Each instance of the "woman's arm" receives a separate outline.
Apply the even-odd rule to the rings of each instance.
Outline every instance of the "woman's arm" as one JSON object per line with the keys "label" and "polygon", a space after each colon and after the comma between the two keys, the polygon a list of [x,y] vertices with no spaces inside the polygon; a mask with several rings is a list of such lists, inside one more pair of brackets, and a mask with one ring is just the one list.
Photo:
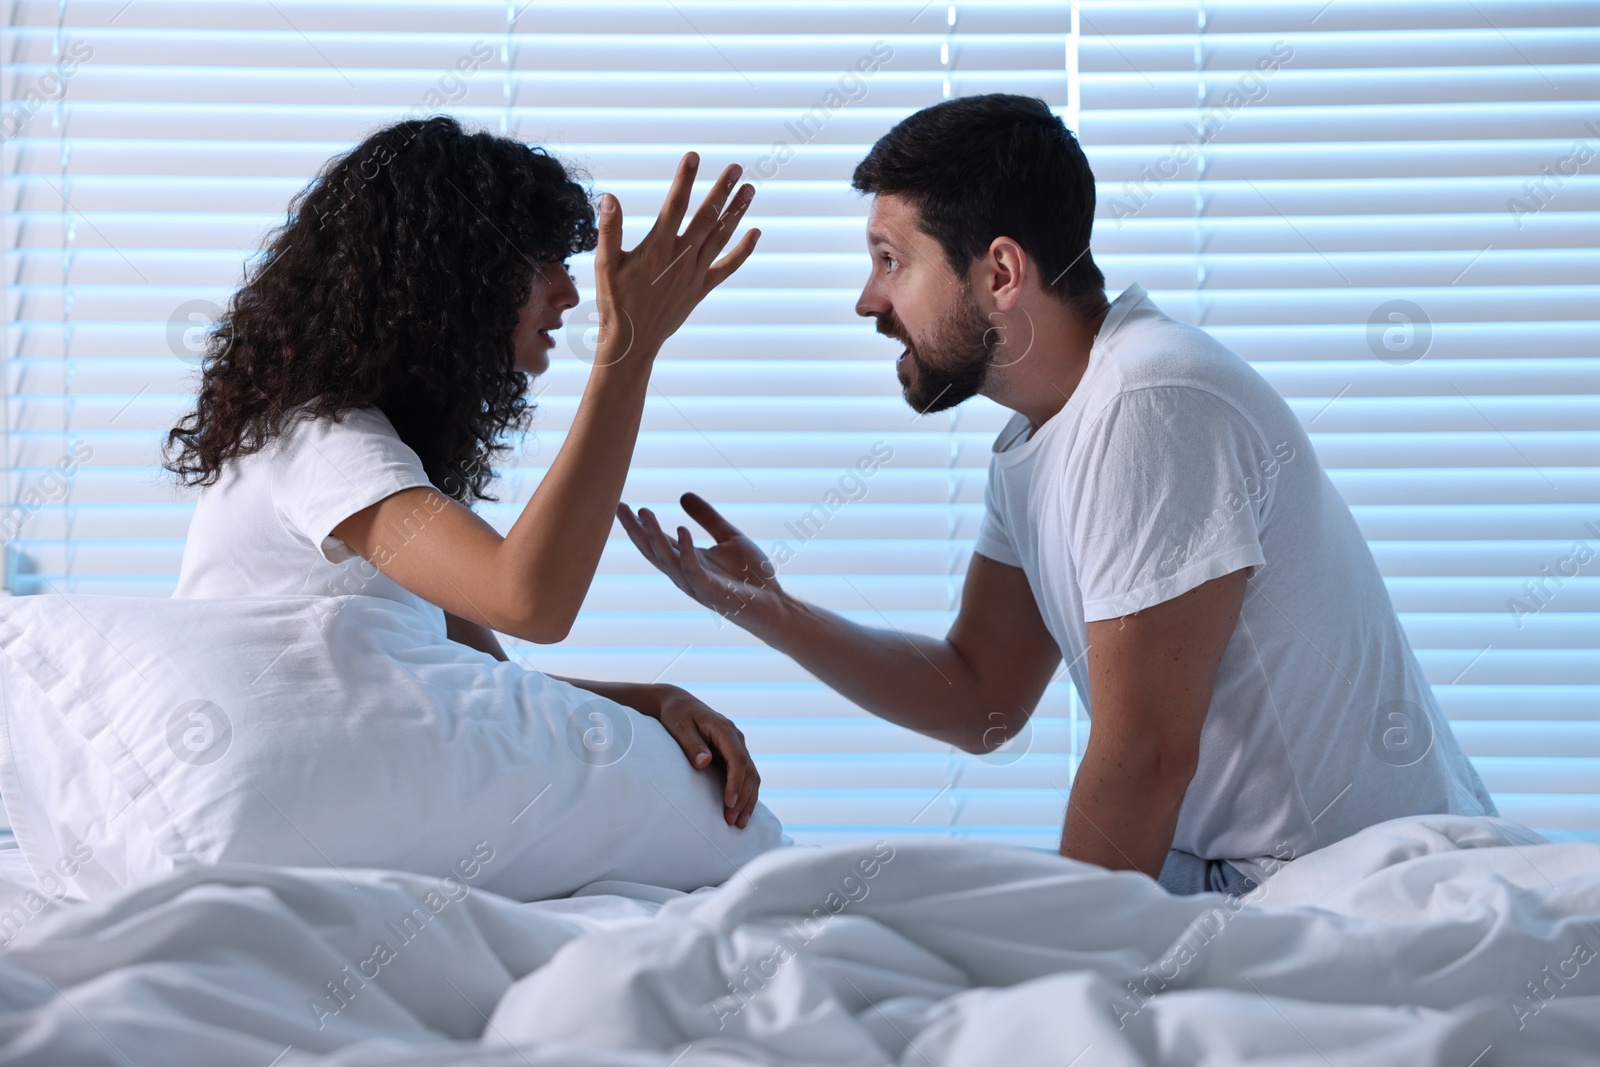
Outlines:
{"label": "woman's arm", "polygon": [[[757,800],[760,778],[741,731],[730,721],[678,686],[663,684],[639,684],[551,676],[658,719],[680,745],[695,769],[704,769],[716,761],[727,771],[724,789],[724,818],[729,824],[745,828]],[[480,625],[446,612],[448,638],[489,654],[504,662],[509,659],[492,631]]]}
{"label": "woman's arm", "polygon": [[736,270],[753,251],[759,231],[751,230],[725,257],[715,258],[728,242],[754,192],[747,184],[723,211],[737,183],[740,169],[728,167],[680,236],[698,159],[685,155],[655,225],[632,252],[621,250],[622,209],[608,193],[602,200],[595,271],[600,331],[594,366],[565,442],[524,510],[505,537],[468,508],[430,487],[407,488],[354,514],[334,528],[333,534],[403,587],[460,618],[533,642],[552,643],[565,638],[587,593],[612,524],[634,448],[657,350],[706,295]]}
{"label": "woman's arm", "polygon": [[486,653],[501,661],[509,660],[493,631],[477,623],[461,618],[446,611],[447,635],[449,639]]}

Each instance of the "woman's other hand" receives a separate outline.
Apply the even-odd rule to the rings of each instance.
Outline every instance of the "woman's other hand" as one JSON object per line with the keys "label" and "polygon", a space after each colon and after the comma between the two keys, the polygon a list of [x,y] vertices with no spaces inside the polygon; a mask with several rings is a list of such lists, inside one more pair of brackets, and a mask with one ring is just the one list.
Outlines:
{"label": "woman's other hand", "polygon": [[758,797],[760,778],[740,730],[728,719],[685,690],[673,685],[658,685],[659,700],[654,708],[638,708],[642,713],[654,715],[678,742],[694,767],[702,770],[719,763],[726,773],[723,797],[725,822],[742,829],[746,827]]}

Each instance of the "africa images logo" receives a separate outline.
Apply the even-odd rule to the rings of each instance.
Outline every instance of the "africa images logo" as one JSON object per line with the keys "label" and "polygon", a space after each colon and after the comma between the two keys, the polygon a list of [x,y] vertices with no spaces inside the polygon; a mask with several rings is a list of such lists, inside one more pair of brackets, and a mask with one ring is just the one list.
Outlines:
{"label": "africa images logo", "polygon": [[231,745],[232,733],[231,722],[225,712],[217,705],[203,698],[182,703],[169,714],[166,727],[166,737],[169,748],[180,761],[196,766],[204,766],[215,762],[224,756]]}
{"label": "africa images logo", "polygon": [[576,706],[569,712],[566,739],[570,750],[583,762],[596,767],[608,766],[621,760],[630,751],[633,738],[633,726],[630,710],[612,701],[604,699],[589,699]]}
{"label": "africa images logo", "polygon": [[1385,702],[1378,709],[1369,734],[1369,746],[1374,755],[1382,762],[1395,767],[1408,767],[1421,761],[1431,749],[1434,737],[1432,720],[1425,708],[1414,701],[1399,699]]}

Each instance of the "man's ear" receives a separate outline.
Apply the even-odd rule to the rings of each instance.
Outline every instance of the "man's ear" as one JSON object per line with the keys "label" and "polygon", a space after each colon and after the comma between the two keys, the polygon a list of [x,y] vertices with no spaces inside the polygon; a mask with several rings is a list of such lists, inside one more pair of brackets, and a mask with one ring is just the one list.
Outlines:
{"label": "man's ear", "polygon": [[978,263],[979,278],[975,280],[974,290],[985,293],[997,311],[1010,311],[1020,298],[1024,287],[1029,281],[1032,265],[1027,255],[1016,241],[1002,235],[993,240],[986,254]]}

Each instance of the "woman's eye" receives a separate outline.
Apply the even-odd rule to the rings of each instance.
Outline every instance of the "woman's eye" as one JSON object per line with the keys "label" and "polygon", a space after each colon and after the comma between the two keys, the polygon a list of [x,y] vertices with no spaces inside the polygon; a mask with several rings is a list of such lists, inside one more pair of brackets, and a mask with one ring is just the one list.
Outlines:
{"label": "woman's eye", "polygon": [[884,263],[887,272],[893,272],[897,262],[894,257],[884,252],[880,257]]}

